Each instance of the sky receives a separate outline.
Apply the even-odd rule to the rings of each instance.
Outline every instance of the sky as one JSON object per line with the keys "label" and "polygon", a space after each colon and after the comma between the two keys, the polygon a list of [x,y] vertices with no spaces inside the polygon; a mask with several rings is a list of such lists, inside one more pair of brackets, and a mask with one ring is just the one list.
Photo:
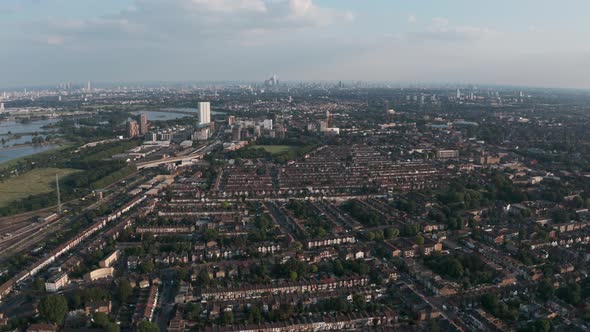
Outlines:
{"label": "sky", "polygon": [[211,81],[235,80],[262,81],[275,73],[284,81],[312,80],[423,83],[490,84],[590,89],[590,0],[251,0],[0,0],[0,87],[55,84],[62,82],[72,82]]}

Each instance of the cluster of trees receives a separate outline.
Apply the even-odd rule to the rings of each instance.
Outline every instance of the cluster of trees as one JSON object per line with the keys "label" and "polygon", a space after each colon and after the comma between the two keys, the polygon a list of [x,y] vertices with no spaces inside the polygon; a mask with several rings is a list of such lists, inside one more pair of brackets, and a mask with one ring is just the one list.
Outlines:
{"label": "cluster of trees", "polygon": [[379,230],[366,232],[364,237],[369,241],[372,241],[377,240],[375,241],[389,240],[393,239],[399,236],[400,232],[399,229],[391,227],[392,228],[387,228],[384,230]]}
{"label": "cluster of trees", "polygon": [[451,183],[446,190],[439,193],[437,197],[440,202],[454,212],[464,209],[473,209],[483,207],[489,207],[496,201],[503,201],[507,203],[519,203],[528,199],[526,192],[512,183],[503,172],[495,170],[488,174],[490,181],[483,183],[477,179],[469,178],[460,178]]}
{"label": "cluster of trees", "polygon": [[336,276],[341,277],[355,274],[360,275],[368,275],[371,270],[369,266],[365,261],[359,260],[343,260],[337,259],[332,262],[332,266],[331,270]]}
{"label": "cluster of trees", "polygon": [[519,304],[515,302],[504,303],[504,302],[499,300],[498,296],[491,294],[486,294],[481,297],[481,302],[483,307],[494,316],[503,320],[510,321],[514,321],[518,318],[519,312]]}
{"label": "cluster of trees", "polygon": [[457,211],[452,210],[446,206],[443,206],[441,209],[437,208],[433,208],[429,211],[428,216],[431,220],[441,223],[445,224],[450,229],[456,230],[465,228],[466,224],[465,220],[459,215]]}
{"label": "cluster of trees", "polygon": [[138,324],[138,325],[136,329],[137,332],[160,332],[160,330],[157,324],[144,320]]}
{"label": "cluster of trees", "polygon": [[561,288],[557,289],[556,294],[559,298],[573,305],[579,305],[582,301],[590,296],[590,279],[588,278],[579,283],[573,282],[568,283]]}
{"label": "cluster of trees", "polygon": [[295,200],[291,200],[287,206],[288,209],[292,210],[295,216],[306,221],[305,224],[308,230],[309,235],[314,238],[320,238],[326,236],[331,230],[332,224],[324,220],[310,207],[308,202],[304,201]]}
{"label": "cluster of trees", "polygon": [[244,148],[235,151],[231,151],[226,154],[226,157],[230,159],[235,159],[239,161],[241,159],[270,159],[272,156],[272,154],[263,148],[244,147]]}
{"label": "cluster of trees", "polygon": [[275,264],[271,270],[273,277],[280,278],[287,278],[293,281],[306,278],[310,273],[314,273],[318,272],[318,267],[315,265],[310,265],[304,262],[295,259],[291,259],[286,262],[282,264]]}
{"label": "cluster of trees", "polygon": [[[133,294],[133,289],[128,281],[122,279],[117,281],[117,284],[108,291],[104,288],[96,287],[78,290],[67,295],[57,294],[47,295],[40,300],[38,308],[41,318],[48,322],[60,325],[63,324],[66,316],[69,311],[74,310],[83,309],[85,305],[99,301],[106,301],[114,298],[121,303],[126,303]],[[111,332],[116,332],[120,331],[119,325],[110,319],[109,316],[103,313],[93,313],[92,326]]]}
{"label": "cluster of trees", "polygon": [[520,332],[547,332],[551,331],[551,323],[549,320],[545,319],[541,319],[526,324],[525,326],[518,329],[517,331]]}
{"label": "cluster of trees", "polygon": [[480,258],[474,255],[466,255],[462,254],[452,255],[441,255],[435,254],[424,258],[425,264],[436,273],[453,279],[463,281],[467,286],[485,283],[492,283],[494,276],[494,272],[488,268]]}
{"label": "cluster of trees", "polygon": [[415,201],[411,199],[398,199],[393,202],[393,206],[398,209],[402,211],[406,212],[411,215],[415,215],[418,211],[418,207]]}
{"label": "cluster of trees", "polygon": [[111,320],[107,314],[101,312],[97,312],[93,314],[93,325],[96,327],[101,328],[106,332],[119,332],[120,328],[118,324]]}
{"label": "cluster of trees", "polygon": [[361,223],[366,226],[371,227],[379,226],[383,224],[382,220],[378,214],[372,211],[369,211],[363,208],[362,204],[355,200],[349,200],[342,205],[342,208],[349,213],[352,217],[356,219]]}
{"label": "cluster of trees", "polygon": [[50,322],[57,324],[62,324],[66,315],[68,311],[68,303],[66,299],[63,295],[50,295],[41,299],[40,304],[39,302],[38,310],[42,318]]}
{"label": "cluster of trees", "polygon": [[49,142],[51,139],[51,135],[50,137],[49,135],[45,137],[41,136],[36,136],[32,137],[31,142],[31,143],[36,144],[41,144],[47,142]]}
{"label": "cluster of trees", "polygon": [[69,119],[64,119],[50,127],[58,128],[59,133],[63,135],[66,140],[79,144],[110,138],[114,135],[112,133],[123,134],[125,129],[124,124],[129,117],[129,113],[122,111],[112,111],[108,112],[102,112],[93,116],[85,118]]}
{"label": "cluster of trees", "polygon": [[291,149],[273,155],[274,160],[279,163],[283,164],[287,162],[292,160],[296,160],[301,158],[315,149],[317,145],[305,145],[295,149]]}
{"label": "cluster of trees", "polygon": [[539,298],[544,301],[550,300],[555,295],[562,300],[574,306],[580,305],[586,298],[590,297],[590,278],[586,278],[579,282],[571,282],[561,286],[561,287],[556,290],[553,285],[552,281],[549,279],[545,279],[540,283],[536,293]]}
{"label": "cluster of trees", "polygon": [[269,241],[274,239],[274,230],[275,224],[265,215],[256,215],[254,223],[255,229],[249,232],[248,237],[249,240],[254,243],[259,242]]}
{"label": "cluster of trees", "polygon": [[319,301],[308,310],[314,312],[325,312],[348,313],[357,310],[363,311],[364,310],[371,311],[371,305],[366,303],[365,297],[360,294],[353,294],[351,302],[344,297],[335,297],[331,298],[323,299]]}
{"label": "cluster of trees", "polygon": [[203,310],[200,304],[201,303],[197,303],[189,302],[186,307],[185,310],[184,314],[185,318],[186,319],[190,321],[198,321],[200,318],[200,314]]}

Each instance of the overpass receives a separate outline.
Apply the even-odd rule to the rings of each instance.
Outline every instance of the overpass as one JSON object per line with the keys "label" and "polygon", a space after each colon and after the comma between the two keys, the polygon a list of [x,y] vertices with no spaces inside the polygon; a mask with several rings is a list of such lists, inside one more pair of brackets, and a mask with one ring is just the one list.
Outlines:
{"label": "overpass", "polygon": [[181,165],[193,164],[198,162],[200,160],[217,146],[221,144],[221,141],[216,140],[199,148],[184,156],[180,156],[172,157],[151,161],[139,163],[136,164],[136,168],[139,170],[156,167],[163,165],[169,164],[173,163]]}

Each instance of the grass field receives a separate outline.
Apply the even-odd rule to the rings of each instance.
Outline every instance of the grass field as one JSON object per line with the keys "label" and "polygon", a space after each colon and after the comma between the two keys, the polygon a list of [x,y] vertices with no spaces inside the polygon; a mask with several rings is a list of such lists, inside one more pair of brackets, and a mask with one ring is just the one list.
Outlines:
{"label": "grass field", "polygon": [[8,179],[9,180],[0,183],[0,206],[6,206],[13,201],[28,197],[30,195],[50,192],[54,190],[55,175],[59,174],[60,178],[78,171],[74,169],[44,168],[39,169],[35,169],[22,175]]}
{"label": "grass field", "polygon": [[298,148],[297,146],[281,145],[254,145],[253,148],[262,148],[268,152],[272,154],[276,154],[292,150],[293,151],[297,150]]}

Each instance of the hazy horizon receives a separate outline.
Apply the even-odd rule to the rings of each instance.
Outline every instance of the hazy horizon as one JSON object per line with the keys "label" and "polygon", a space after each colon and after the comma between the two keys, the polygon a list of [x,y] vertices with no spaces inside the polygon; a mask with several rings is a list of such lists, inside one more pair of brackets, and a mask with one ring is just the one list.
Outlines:
{"label": "hazy horizon", "polygon": [[0,87],[13,87],[55,85],[60,82],[145,82],[262,81],[275,72],[285,81],[332,81],[405,82],[409,84],[466,84],[558,88],[590,89],[590,46],[583,42],[590,32],[585,13],[590,9],[590,2],[579,0],[560,2],[545,0],[500,1],[475,3],[467,0],[442,1],[428,0],[417,2],[377,0],[371,1],[341,0],[5,0],[0,5],[0,41],[2,45]]}

